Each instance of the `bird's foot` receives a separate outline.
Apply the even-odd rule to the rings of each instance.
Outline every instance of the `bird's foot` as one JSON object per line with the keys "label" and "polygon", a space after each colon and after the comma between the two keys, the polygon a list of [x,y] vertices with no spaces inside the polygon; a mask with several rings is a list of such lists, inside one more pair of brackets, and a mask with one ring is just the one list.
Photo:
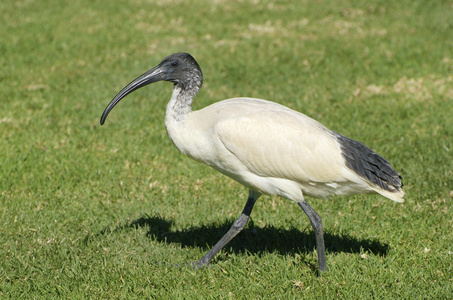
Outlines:
{"label": "bird's foot", "polygon": [[200,269],[205,267],[209,265],[209,263],[205,263],[200,260],[198,260],[198,261],[190,263],[185,264],[190,267]]}

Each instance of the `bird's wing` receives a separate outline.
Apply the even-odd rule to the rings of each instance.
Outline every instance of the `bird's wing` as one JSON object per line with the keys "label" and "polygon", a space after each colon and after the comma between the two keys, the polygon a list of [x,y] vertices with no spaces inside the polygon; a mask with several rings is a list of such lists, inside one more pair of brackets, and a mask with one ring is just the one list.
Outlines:
{"label": "bird's wing", "polygon": [[346,180],[341,177],[341,170],[344,166],[344,162],[338,142],[329,134],[327,129],[316,121],[300,113],[287,109],[272,109],[272,107],[263,107],[263,110],[258,109],[242,114],[236,114],[232,117],[222,118],[216,125],[216,131],[224,146],[253,173],[260,176],[282,178],[302,182],[323,182],[328,183]]}
{"label": "bird's wing", "polygon": [[[240,98],[222,101],[203,109],[202,121],[214,129],[214,134],[222,146],[216,151],[217,155],[208,164],[236,179],[238,170],[246,169],[257,176],[285,179],[300,183],[305,193],[314,197],[335,194],[347,195],[374,191],[397,202],[402,202],[404,195],[398,173],[391,168],[387,161],[362,144],[331,131],[318,122],[298,112],[272,102],[258,99]],[[222,149],[228,150],[236,159],[232,160]]]}

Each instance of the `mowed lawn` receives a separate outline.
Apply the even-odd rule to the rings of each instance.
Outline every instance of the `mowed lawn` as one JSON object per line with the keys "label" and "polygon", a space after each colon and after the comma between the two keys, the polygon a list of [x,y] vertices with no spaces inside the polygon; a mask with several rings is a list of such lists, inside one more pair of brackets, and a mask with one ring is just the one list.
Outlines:
{"label": "mowed lawn", "polygon": [[[449,299],[453,294],[453,6],[452,1],[390,0],[373,1],[159,0],[104,1],[8,0],[0,2],[0,249],[0,299],[307,299]],[[98,121],[106,105],[123,86],[174,52],[189,52],[198,60],[204,73],[204,84],[194,103],[195,110],[225,98],[245,96],[268,99],[301,111],[336,131],[364,143],[389,160],[403,176],[407,200],[402,205],[377,195],[361,195],[307,200],[323,219],[329,271],[319,276],[314,234],[309,220],[298,206],[285,198],[264,196],[258,200],[248,225],[204,270],[183,266],[200,258],[214,245],[240,213],[246,201],[247,189],[213,170],[180,154],[167,138],[164,123],[165,106],[171,95],[171,83],[157,83],[128,96],[112,112],[102,128]]]}

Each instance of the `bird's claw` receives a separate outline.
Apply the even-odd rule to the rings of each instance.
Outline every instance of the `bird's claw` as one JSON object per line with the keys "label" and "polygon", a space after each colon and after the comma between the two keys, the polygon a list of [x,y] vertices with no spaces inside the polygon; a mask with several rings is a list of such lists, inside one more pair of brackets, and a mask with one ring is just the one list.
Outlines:
{"label": "bird's claw", "polygon": [[188,263],[185,265],[189,266],[193,268],[200,269],[201,269],[209,265],[209,263],[205,263],[199,260],[194,262]]}

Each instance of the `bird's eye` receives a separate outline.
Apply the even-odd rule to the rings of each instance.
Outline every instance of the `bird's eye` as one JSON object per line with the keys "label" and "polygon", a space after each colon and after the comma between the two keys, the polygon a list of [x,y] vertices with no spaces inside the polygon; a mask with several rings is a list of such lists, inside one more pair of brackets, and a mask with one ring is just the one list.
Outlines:
{"label": "bird's eye", "polygon": [[171,65],[173,67],[177,67],[178,65],[179,64],[175,61],[176,62],[172,62]]}

